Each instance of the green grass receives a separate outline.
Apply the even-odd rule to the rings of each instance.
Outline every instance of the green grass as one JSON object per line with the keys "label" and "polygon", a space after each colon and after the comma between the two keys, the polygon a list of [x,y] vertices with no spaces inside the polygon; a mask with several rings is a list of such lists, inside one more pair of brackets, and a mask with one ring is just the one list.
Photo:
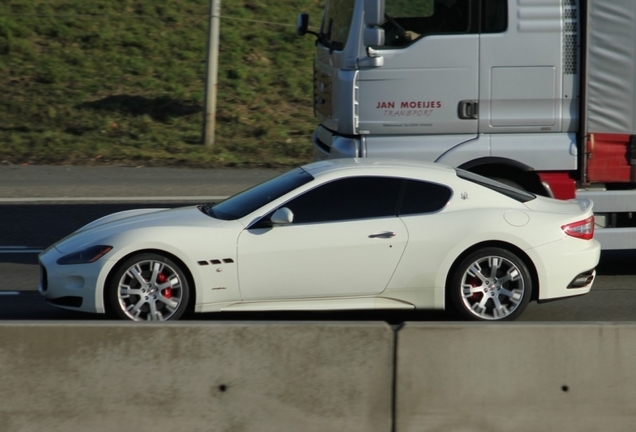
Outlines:
{"label": "green grass", "polygon": [[316,124],[312,109],[312,76],[313,36],[298,37],[295,32],[296,15],[302,11],[310,12],[312,26],[318,25],[323,0],[222,0],[221,12],[218,89],[215,146],[206,148],[202,143],[204,83],[209,0],[9,0],[0,3],[0,163],[23,164],[109,164],[210,166],[284,166],[301,164],[311,159],[311,134]]}

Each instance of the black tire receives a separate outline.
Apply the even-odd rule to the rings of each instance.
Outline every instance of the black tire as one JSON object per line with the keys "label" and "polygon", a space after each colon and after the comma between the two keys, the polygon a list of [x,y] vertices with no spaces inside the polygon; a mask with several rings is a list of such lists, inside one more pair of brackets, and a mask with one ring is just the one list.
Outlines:
{"label": "black tire", "polygon": [[190,288],[184,272],[180,265],[164,255],[153,253],[142,253],[128,258],[117,266],[107,288],[107,299],[110,312],[122,319],[136,321],[166,321],[179,319],[187,308],[190,295]]}
{"label": "black tire", "polygon": [[447,288],[452,305],[462,318],[469,320],[486,321],[493,321],[514,320],[523,313],[532,295],[532,281],[530,273],[524,261],[515,254],[505,249],[494,247],[489,247],[472,252],[457,265],[451,277]]}

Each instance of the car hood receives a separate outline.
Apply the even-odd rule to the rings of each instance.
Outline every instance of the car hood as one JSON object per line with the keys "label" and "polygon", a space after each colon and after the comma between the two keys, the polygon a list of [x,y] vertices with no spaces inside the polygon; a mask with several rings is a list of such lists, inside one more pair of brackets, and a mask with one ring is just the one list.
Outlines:
{"label": "car hood", "polygon": [[212,218],[194,206],[171,209],[142,209],[126,211],[112,214],[91,222],[55,244],[54,247],[62,253],[74,252],[108,237],[127,231],[153,227],[176,227],[185,226],[192,227],[199,226],[208,228],[225,224],[226,221]]}

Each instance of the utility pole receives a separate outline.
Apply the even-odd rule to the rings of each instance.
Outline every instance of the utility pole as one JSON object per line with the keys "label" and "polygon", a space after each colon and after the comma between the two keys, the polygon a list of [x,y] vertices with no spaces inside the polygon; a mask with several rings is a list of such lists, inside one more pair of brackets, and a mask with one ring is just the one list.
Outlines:
{"label": "utility pole", "polygon": [[208,49],[206,61],[205,101],[204,108],[204,122],[203,141],[206,146],[212,147],[215,141],[215,120],[217,92],[218,64],[218,53],[220,29],[220,16],[221,0],[210,0],[210,9],[208,43]]}

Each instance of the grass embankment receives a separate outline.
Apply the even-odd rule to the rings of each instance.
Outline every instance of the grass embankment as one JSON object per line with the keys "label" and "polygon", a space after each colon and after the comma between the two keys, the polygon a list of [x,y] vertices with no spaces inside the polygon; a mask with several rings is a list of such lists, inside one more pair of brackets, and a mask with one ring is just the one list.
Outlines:
{"label": "grass embankment", "polygon": [[209,148],[201,144],[209,0],[10,0],[0,3],[0,163],[23,164],[108,164],[209,166],[279,166],[303,163],[311,159],[310,135],[315,126],[312,108],[312,70],[313,36],[297,37],[294,28],[297,12],[308,11],[315,26],[319,21],[323,0],[224,0],[221,4],[221,16],[216,136],[215,147]]}

